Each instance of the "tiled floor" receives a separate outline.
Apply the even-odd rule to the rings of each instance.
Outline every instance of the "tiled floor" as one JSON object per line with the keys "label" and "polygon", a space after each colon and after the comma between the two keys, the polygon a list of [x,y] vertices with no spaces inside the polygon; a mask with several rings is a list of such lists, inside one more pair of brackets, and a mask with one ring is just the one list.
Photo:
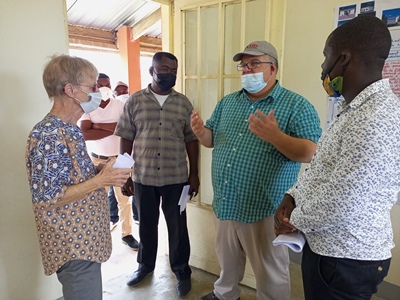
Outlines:
{"label": "tiled floor", "polygon": [[[137,266],[136,258],[138,253],[133,251],[121,242],[120,229],[120,225],[112,232],[113,240],[113,252],[109,261],[103,264],[102,270],[103,278],[103,290],[104,300],[146,299],[155,300],[172,300],[179,299],[176,294],[175,289],[177,281],[169,266],[168,256],[158,253],[156,270],[153,275],[149,275],[142,283],[135,287],[127,287],[126,282],[131,273],[136,270]],[[202,296],[212,291],[214,282],[217,276],[192,267],[192,289],[185,299],[192,300],[197,300]],[[292,263],[290,267],[292,294],[291,300],[304,300],[303,292],[300,265]],[[254,289],[242,286],[241,300],[255,300],[256,298]],[[380,298],[374,296],[373,300],[379,300]],[[137,224],[135,228],[137,231]]]}

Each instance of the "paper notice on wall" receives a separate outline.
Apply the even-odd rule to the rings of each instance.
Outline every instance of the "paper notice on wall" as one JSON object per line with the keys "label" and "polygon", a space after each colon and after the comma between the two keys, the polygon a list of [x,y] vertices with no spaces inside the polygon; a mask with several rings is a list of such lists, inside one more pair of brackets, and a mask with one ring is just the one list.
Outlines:
{"label": "paper notice on wall", "polygon": [[325,129],[328,129],[330,125],[331,125],[335,118],[338,114],[340,109],[340,103],[344,100],[343,97],[328,97],[327,113],[326,118],[326,125]]}

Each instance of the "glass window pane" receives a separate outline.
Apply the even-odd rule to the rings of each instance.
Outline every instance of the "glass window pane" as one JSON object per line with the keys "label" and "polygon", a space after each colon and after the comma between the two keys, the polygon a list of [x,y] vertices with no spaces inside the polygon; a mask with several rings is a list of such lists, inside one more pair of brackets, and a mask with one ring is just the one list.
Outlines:
{"label": "glass window pane", "polygon": [[225,96],[231,93],[242,89],[241,84],[241,78],[228,78],[224,79],[224,91],[223,89],[224,96]]}
{"label": "glass window pane", "polygon": [[225,32],[224,43],[224,74],[237,74],[236,64],[232,59],[235,54],[243,50],[240,45],[241,5],[239,2],[234,4],[228,4],[224,7],[225,9],[225,21],[224,28]]}
{"label": "glass window pane", "polygon": [[218,68],[218,16],[218,7],[207,7],[201,9],[201,75],[216,75]]}
{"label": "glass window pane", "polygon": [[199,108],[198,107],[197,90],[197,80],[190,79],[186,79],[188,80],[185,80],[185,95],[191,102],[195,109]]}
{"label": "glass window pane", "polygon": [[260,40],[264,40],[265,34],[266,25],[267,21],[266,19],[267,13],[266,9],[267,1],[265,0],[256,0],[252,1],[246,2],[246,6],[245,35],[245,45],[253,41]]}
{"label": "glass window pane", "polygon": [[[201,79],[201,89],[200,112],[202,119],[206,122],[210,117],[215,108],[216,104],[220,99],[217,99],[217,91],[218,83],[217,79]],[[201,202],[211,204],[213,197],[213,190],[208,187],[212,187],[211,178],[211,158],[212,150],[201,146],[200,155],[201,155],[200,164],[201,173],[200,180],[201,184],[200,186]]]}
{"label": "glass window pane", "polygon": [[197,72],[197,14],[197,10],[193,11],[186,11],[185,14],[185,67],[186,65],[185,72],[186,75],[195,75]]}

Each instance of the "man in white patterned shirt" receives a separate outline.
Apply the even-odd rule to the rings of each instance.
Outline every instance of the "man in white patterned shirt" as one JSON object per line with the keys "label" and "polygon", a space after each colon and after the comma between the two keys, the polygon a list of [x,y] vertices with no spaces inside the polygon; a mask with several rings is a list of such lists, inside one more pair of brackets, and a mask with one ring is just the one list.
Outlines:
{"label": "man in white patterned shirt", "polygon": [[324,87],[329,95],[343,95],[345,102],[340,113],[318,143],[316,154],[308,167],[296,183],[285,195],[275,214],[275,231],[277,235],[299,230],[305,234],[307,241],[303,251],[302,270],[305,299],[341,300],[370,299],[388,272],[391,258],[391,250],[394,246],[390,212],[400,188],[400,112],[400,101],[391,90],[387,79],[382,79],[382,70],[391,46],[391,38],[389,30],[381,20],[375,17],[361,15],[334,30],[327,39],[324,51],[325,60],[322,66],[322,78]]}

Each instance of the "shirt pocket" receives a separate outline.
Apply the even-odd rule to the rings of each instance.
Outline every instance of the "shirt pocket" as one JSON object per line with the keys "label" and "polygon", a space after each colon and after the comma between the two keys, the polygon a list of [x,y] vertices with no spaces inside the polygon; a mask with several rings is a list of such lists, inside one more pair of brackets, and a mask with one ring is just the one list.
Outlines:
{"label": "shirt pocket", "polygon": [[182,140],[184,139],[185,121],[184,119],[172,119],[171,126],[171,135],[173,138]]}

